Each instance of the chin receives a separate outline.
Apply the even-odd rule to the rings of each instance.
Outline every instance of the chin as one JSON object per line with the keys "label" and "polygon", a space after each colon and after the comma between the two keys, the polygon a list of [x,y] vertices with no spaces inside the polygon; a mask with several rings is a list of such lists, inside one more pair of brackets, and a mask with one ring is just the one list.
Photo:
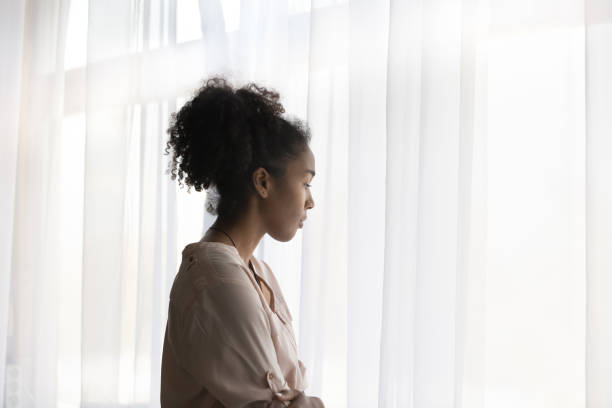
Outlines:
{"label": "chin", "polygon": [[293,229],[295,230],[288,232],[284,232],[280,234],[271,234],[269,233],[270,236],[276,240],[282,242],[287,242],[291,240],[296,235],[297,229]]}

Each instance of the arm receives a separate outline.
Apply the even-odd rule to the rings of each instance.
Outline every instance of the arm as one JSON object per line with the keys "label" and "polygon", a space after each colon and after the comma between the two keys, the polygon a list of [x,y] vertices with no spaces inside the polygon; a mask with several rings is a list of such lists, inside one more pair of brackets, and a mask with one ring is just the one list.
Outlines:
{"label": "arm", "polygon": [[289,390],[275,395],[275,399],[276,398],[282,401],[290,401],[289,408],[325,408],[321,400],[317,397],[311,396],[307,396],[302,392],[295,390]]}
{"label": "arm", "polygon": [[276,353],[271,339],[268,319],[253,288],[236,281],[227,281],[211,280],[203,287],[198,288],[194,304],[186,310],[183,316],[173,316],[169,321],[169,333],[173,347],[181,365],[193,378],[228,408],[240,408],[245,407],[260,408],[285,407],[284,403],[274,400],[274,394],[289,389],[277,361]]}

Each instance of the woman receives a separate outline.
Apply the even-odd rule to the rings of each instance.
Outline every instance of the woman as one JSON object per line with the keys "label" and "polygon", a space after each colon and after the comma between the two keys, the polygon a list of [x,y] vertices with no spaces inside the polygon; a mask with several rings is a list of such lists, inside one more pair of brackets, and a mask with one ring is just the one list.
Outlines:
{"label": "woman", "polygon": [[207,81],[191,100],[173,116],[166,153],[172,152],[171,177],[199,191],[210,188],[206,210],[219,216],[200,241],[187,245],[183,251],[181,265],[171,290],[162,361],[161,390],[161,407],[324,407],[319,398],[304,395],[306,385],[305,368],[298,358],[291,316],[275,277],[267,263],[257,259],[252,253],[265,233],[282,242],[291,240],[305,220],[307,211],[315,205],[308,185],[315,174],[314,156],[309,147],[310,134],[304,124],[281,117],[284,110],[277,93],[252,84],[239,89],[232,88],[224,79],[214,78]]}

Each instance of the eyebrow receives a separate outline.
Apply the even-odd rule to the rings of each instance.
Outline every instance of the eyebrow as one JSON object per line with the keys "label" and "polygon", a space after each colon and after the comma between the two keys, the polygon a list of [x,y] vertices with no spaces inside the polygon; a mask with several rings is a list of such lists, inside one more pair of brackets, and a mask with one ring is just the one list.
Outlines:
{"label": "eyebrow", "polygon": [[305,173],[310,173],[312,176],[313,178],[315,175],[315,171],[308,169],[310,170],[306,170]]}

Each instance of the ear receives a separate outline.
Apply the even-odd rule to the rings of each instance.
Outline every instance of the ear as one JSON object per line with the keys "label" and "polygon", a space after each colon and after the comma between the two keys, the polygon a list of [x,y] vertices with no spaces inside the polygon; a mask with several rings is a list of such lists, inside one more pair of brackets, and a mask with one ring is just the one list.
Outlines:
{"label": "ear", "polygon": [[256,192],[259,196],[263,198],[267,198],[270,192],[271,186],[271,176],[265,168],[259,167],[253,172],[252,176],[252,180],[253,186]]}

